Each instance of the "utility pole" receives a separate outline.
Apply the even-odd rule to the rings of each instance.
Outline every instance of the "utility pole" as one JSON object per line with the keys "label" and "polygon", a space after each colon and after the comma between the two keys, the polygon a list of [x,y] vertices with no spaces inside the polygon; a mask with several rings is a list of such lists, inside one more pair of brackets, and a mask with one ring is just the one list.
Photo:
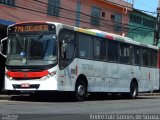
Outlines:
{"label": "utility pole", "polygon": [[157,46],[159,42],[159,38],[160,26],[160,0],[158,2],[157,14],[156,27],[154,33],[154,40],[153,45]]}

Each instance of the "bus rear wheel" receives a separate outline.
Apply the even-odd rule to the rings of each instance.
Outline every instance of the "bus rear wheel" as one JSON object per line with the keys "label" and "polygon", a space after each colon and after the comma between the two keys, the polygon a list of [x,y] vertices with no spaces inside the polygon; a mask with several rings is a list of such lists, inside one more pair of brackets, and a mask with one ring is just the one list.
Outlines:
{"label": "bus rear wheel", "polygon": [[137,83],[133,81],[132,83],[131,81],[130,90],[129,97],[134,99],[135,98],[137,97],[138,93],[138,87]]}
{"label": "bus rear wheel", "polygon": [[87,87],[85,83],[86,82],[80,81],[79,80],[76,84],[75,89],[75,93],[74,94],[76,102],[77,101],[84,101],[87,97]]}

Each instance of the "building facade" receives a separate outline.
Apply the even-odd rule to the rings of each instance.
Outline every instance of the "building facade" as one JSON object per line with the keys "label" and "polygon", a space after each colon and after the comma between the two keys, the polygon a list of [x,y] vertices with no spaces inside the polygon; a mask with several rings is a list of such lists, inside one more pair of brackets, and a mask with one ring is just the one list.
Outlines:
{"label": "building facade", "polygon": [[147,44],[153,45],[154,33],[156,22],[156,17],[149,15],[140,11],[134,9],[130,15],[129,27],[127,28],[129,29],[128,32],[127,36],[131,38],[135,41],[136,41]]}
{"label": "building facade", "polygon": [[[4,38],[7,34],[7,26],[14,23],[18,22],[33,21],[47,21],[60,22],[66,24],[84,28],[98,29],[109,32],[114,33],[121,35],[127,33],[127,28],[126,30],[129,20],[129,15],[132,10],[132,4],[128,3],[123,0],[0,0],[0,39]],[[0,57],[0,78],[2,78],[3,78],[4,74],[4,66],[5,60],[1,55]],[[3,84],[3,79],[1,79],[0,82],[0,89],[2,88]]]}
{"label": "building facade", "polygon": [[51,21],[60,22],[71,25],[86,28],[92,28],[107,31],[118,34],[122,34],[122,32],[126,32],[126,28],[124,31],[124,29],[128,23],[129,14],[132,9],[131,10],[132,6],[130,3],[125,2],[122,0],[113,0],[115,1],[109,0],[44,0],[0,0],[0,22],[1,26],[11,24],[15,22],[32,21]]}

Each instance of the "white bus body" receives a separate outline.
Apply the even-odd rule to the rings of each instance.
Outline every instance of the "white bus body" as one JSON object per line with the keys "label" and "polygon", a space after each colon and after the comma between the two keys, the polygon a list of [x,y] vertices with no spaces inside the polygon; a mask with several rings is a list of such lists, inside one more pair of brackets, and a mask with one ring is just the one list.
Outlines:
{"label": "white bus body", "polygon": [[[133,41],[129,38],[100,31],[99,30],[83,29],[66,25],[60,23],[48,22],[44,23],[42,22],[38,23],[34,22],[29,22],[25,23],[21,23],[13,25],[8,27],[8,45],[6,61],[5,80],[5,91],[24,91],[28,92],[49,91],[71,91],[75,93],[76,99],[80,100],[84,100],[88,93],[100,92],[119,93],[129,93],[132,98],[136,97],[138,92],[143,92],[157,90],[159,89],[159,79],[158,56],[158,48],[154,46],[148,45],[144,45],[138,42]],[[54,25],[55,34],[49,39],[55,39],[56,43],[56,49],[57,53],[55,54],[56,58],[54,58],[46,62],[45,60],[39,61],[39,59],[33,59],[25,58],[25,55],[30,53],[20,51],[19,55],[23,56],[21,60],[9,60],[13,57],[8,57],[14,50],[14,48],[11,48],[14,43],[14,41],[12,45],[12,39],[15,39],[9,36],[16,36],[17,41],[24,39],[31,41],[30,37],[25,37],[25,34],[29,35],[33,33],[40,34],[44,28],[38,28],[30,27],[30,25],[34,25],[38,24]],[[36,37],[40,42],[44,39],[47,40],[48,33],[42,35],[42,38]],[[114,53],[118,55],[115,59],[108,55],[114,55]],[[114,50],[114,44],[116,44],[118,51],[113,52]],[[92,46],[87,42],[87,38],[91,40]],[[86,48],[91,55],[85,56],[87,53]],[[29,29],[21,27],[26,25]],[[79,43],[84,40],[85,38],[86,42]],[[17,30],[21,28],[27,30]],[[137,54],[140,57],[136,57]],[[72,34],[68,33],[71,31]],[[21,35],[22,31],[24,34]],[[100,48],[103,46],[105,48]],[[51,32],[49,35],[53,33]],[[26,44],[30,44],[29,42]]]}

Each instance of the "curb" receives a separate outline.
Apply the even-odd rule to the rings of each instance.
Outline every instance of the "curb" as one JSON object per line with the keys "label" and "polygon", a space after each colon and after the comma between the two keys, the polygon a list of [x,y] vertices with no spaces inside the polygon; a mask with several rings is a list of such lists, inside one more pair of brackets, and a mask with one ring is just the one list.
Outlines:
{"label": "curb", "polygon": [[10,95],[0,95],[0,100],[10,100],[12,96]]}
{"label": "curb", "polygon": [[160,93],[139,93],[138,96],[160,96]]}

